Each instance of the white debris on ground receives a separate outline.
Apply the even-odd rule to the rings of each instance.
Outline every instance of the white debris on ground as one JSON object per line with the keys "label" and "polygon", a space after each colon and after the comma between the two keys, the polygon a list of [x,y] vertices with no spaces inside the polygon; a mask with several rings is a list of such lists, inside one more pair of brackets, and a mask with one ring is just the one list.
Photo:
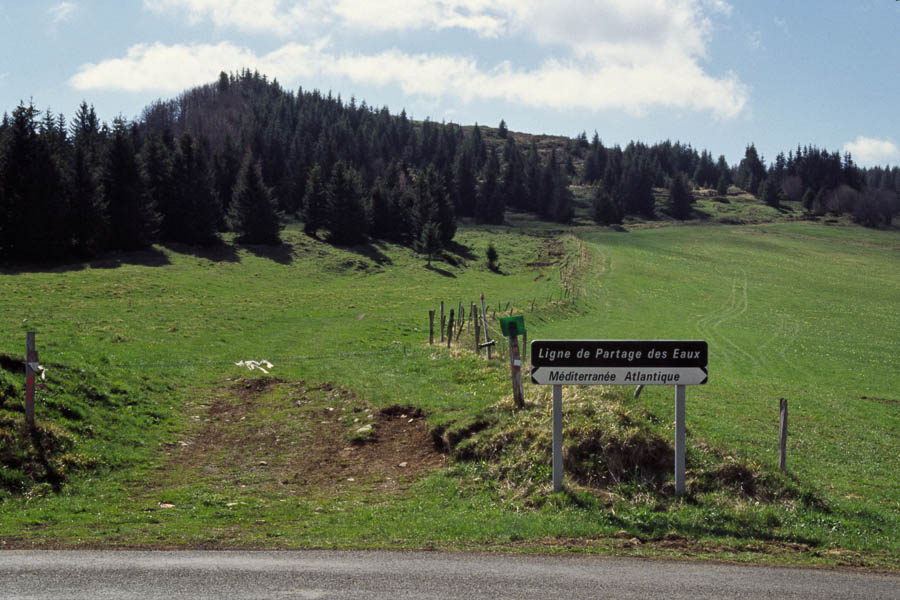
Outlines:
{"label": "white debris on ground", "polygon": [[261,371],[266,374],[268,374],[270,369],[272,369],[274,365],[266,360],[255,361],[253,360],[243,360],[234,364],[240,367],[247,367],[250,371],[257,369]]}
{"label": "white debris on ground", "polygon": [[43,380],[46,380],[46,376],[47,370],[41,365],[35,362],[27,363],[27,365],[32,369],[35,374],[40,374],[40,378]]}

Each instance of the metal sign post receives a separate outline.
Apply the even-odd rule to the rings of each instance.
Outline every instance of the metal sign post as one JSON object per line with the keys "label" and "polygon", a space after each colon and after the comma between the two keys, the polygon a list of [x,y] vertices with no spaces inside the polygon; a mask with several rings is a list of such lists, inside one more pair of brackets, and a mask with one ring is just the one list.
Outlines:
{"label": "metal sign post", "polygon": [[685,490],[685,422],[686,386],[707,384],[708,378],[708,342],[693,340],[682,341],[660,340],[534,340],[531,345],[532,382],[539,385],[553,385],[553,492],[562,491],[562,385],[674,385],[676,390],[675,475],[676,495],[683,495]]}
{"label": "metal sign post", "polygon": [[26,398],[25,413],[26,421],[29,426],[33,427],[35,423],[35,408],[34,401],[35,373],[38,369],[38,355],[35,344],[35,332],[26,332]]}

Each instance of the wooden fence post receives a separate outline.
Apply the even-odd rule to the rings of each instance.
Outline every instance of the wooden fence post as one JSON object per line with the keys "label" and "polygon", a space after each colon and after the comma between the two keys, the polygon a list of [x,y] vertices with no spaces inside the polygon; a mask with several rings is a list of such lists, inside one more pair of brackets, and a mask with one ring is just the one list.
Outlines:
{"label": "wooden fence post", "polygon": [[784,398],[780,398],[780,438],[779,467],[782,472],[786,473],[787,471],[786,463],[787,443],[788,415],[788,401]]}
{"label": "wooden fence post", "polygon": [[434,326],[435,310],[429,310],[429,342],[432,346],[434,342]]}
{"label": "wooden fence post", "polygon": [[26,337],[26,401],[25,412],[26,422],[30,427],[34,427],[35,423],[34,388],[35,388],[35,370],[38,364],[38,354],[35,345],[35,332],[27,332]]}
{"label": "wooden fence post", "polygon": [[440,303],[440,323],[441,331],[440,329],[441,336],[440,341],[443,342],[445,335],[445,316],[444,303],[442,300]]}
{"label": "wooden fence post", "polygon": [[453,337],[454,325],[454,309],[450,308],[449,319],[447,342],[447,348],[450,349]]}
{"label": "wooden fence post", "polygon": [[480,325],[477,316],[474,320],[474,326],[475,346],[476,354],[480,356],[481,347],[480,344]]}
{"label": "wooden fence post", "polygon": [[[488,344],[489,344],[490,340],[489,331],[488,320],[484,298],[484,294],[481,294],[482,315],[484,332],[485,344]],[[491,350],[491,346],[487,345],[487,357],[490,361],[492,352]]]}

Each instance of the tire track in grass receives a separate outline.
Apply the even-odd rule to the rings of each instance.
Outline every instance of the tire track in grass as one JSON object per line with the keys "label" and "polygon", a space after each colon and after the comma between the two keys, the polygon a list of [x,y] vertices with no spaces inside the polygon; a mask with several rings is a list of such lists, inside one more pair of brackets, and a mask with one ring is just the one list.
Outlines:
{"label": "tire track in grass", "polygon": [[[795,361],[789,359],[787,353],[787,349],[796,339],[801,329],[800,322],[785,315],[780,315],[777,327],[764,343],[757,347],[758,353],[763,357],[763,361],[765,366],[775,367],[778,362],[782,368],[785,365],[794,371],[800,371],[799,367],[796,366]],[[769,347],[774,346],[776,341],[780,343],[776,346],[776,350],[772,352],[768,352]],[[775,358],[775,351],[781,360]]]}
{"label": "tire track in grass", "polygon": [[695,326],[701,336],[711,344],[719,347],[715,349],[726,361],[735,364],[742,358],[756,368],[761,366],[759,359],[742,348],[728,335],[722,331],[724,324],[734,321],[747,312],[749,305],[748,280],[745,272],[740,276],[731,276],[731,293],[728,303],[723,305],[717,310],[698,320]]}

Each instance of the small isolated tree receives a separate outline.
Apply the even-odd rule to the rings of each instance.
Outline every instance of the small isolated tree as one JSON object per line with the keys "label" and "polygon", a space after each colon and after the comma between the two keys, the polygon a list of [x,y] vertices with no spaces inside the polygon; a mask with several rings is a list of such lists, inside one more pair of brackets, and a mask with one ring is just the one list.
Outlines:
{"label": "small isolated tree", "polygon": [[684,220],[690,217],[694,198],[686,182],[681,174],[677,174],[672,180],[669,190],[669,211],[673,218]]}
{"label": "small isolated tree", "polygon": [[231,226],[238,235],[238,240],[244,243],[277,245],[281,242],[279,234],[282,227],[274,199],[270,189],[265,186],[260,163],[248,152],[245,156],[234,187],[230,211]]}
{"label": "small isolated tree", "polygon": [[423,225],[415,244],[415,249],[419,252],[427,256],[427,265],[430,267],[432,258],[441,252],[443,248],[441,229],[439,224],[433,220],[429,220]]}
{"label": "small isolated tree", "polygon": [[492,271],[497,272],[499,269],[498,257],[499,259],[498,253],[493,243],[489,243],[486,250],[486,256],[488,267]]}

